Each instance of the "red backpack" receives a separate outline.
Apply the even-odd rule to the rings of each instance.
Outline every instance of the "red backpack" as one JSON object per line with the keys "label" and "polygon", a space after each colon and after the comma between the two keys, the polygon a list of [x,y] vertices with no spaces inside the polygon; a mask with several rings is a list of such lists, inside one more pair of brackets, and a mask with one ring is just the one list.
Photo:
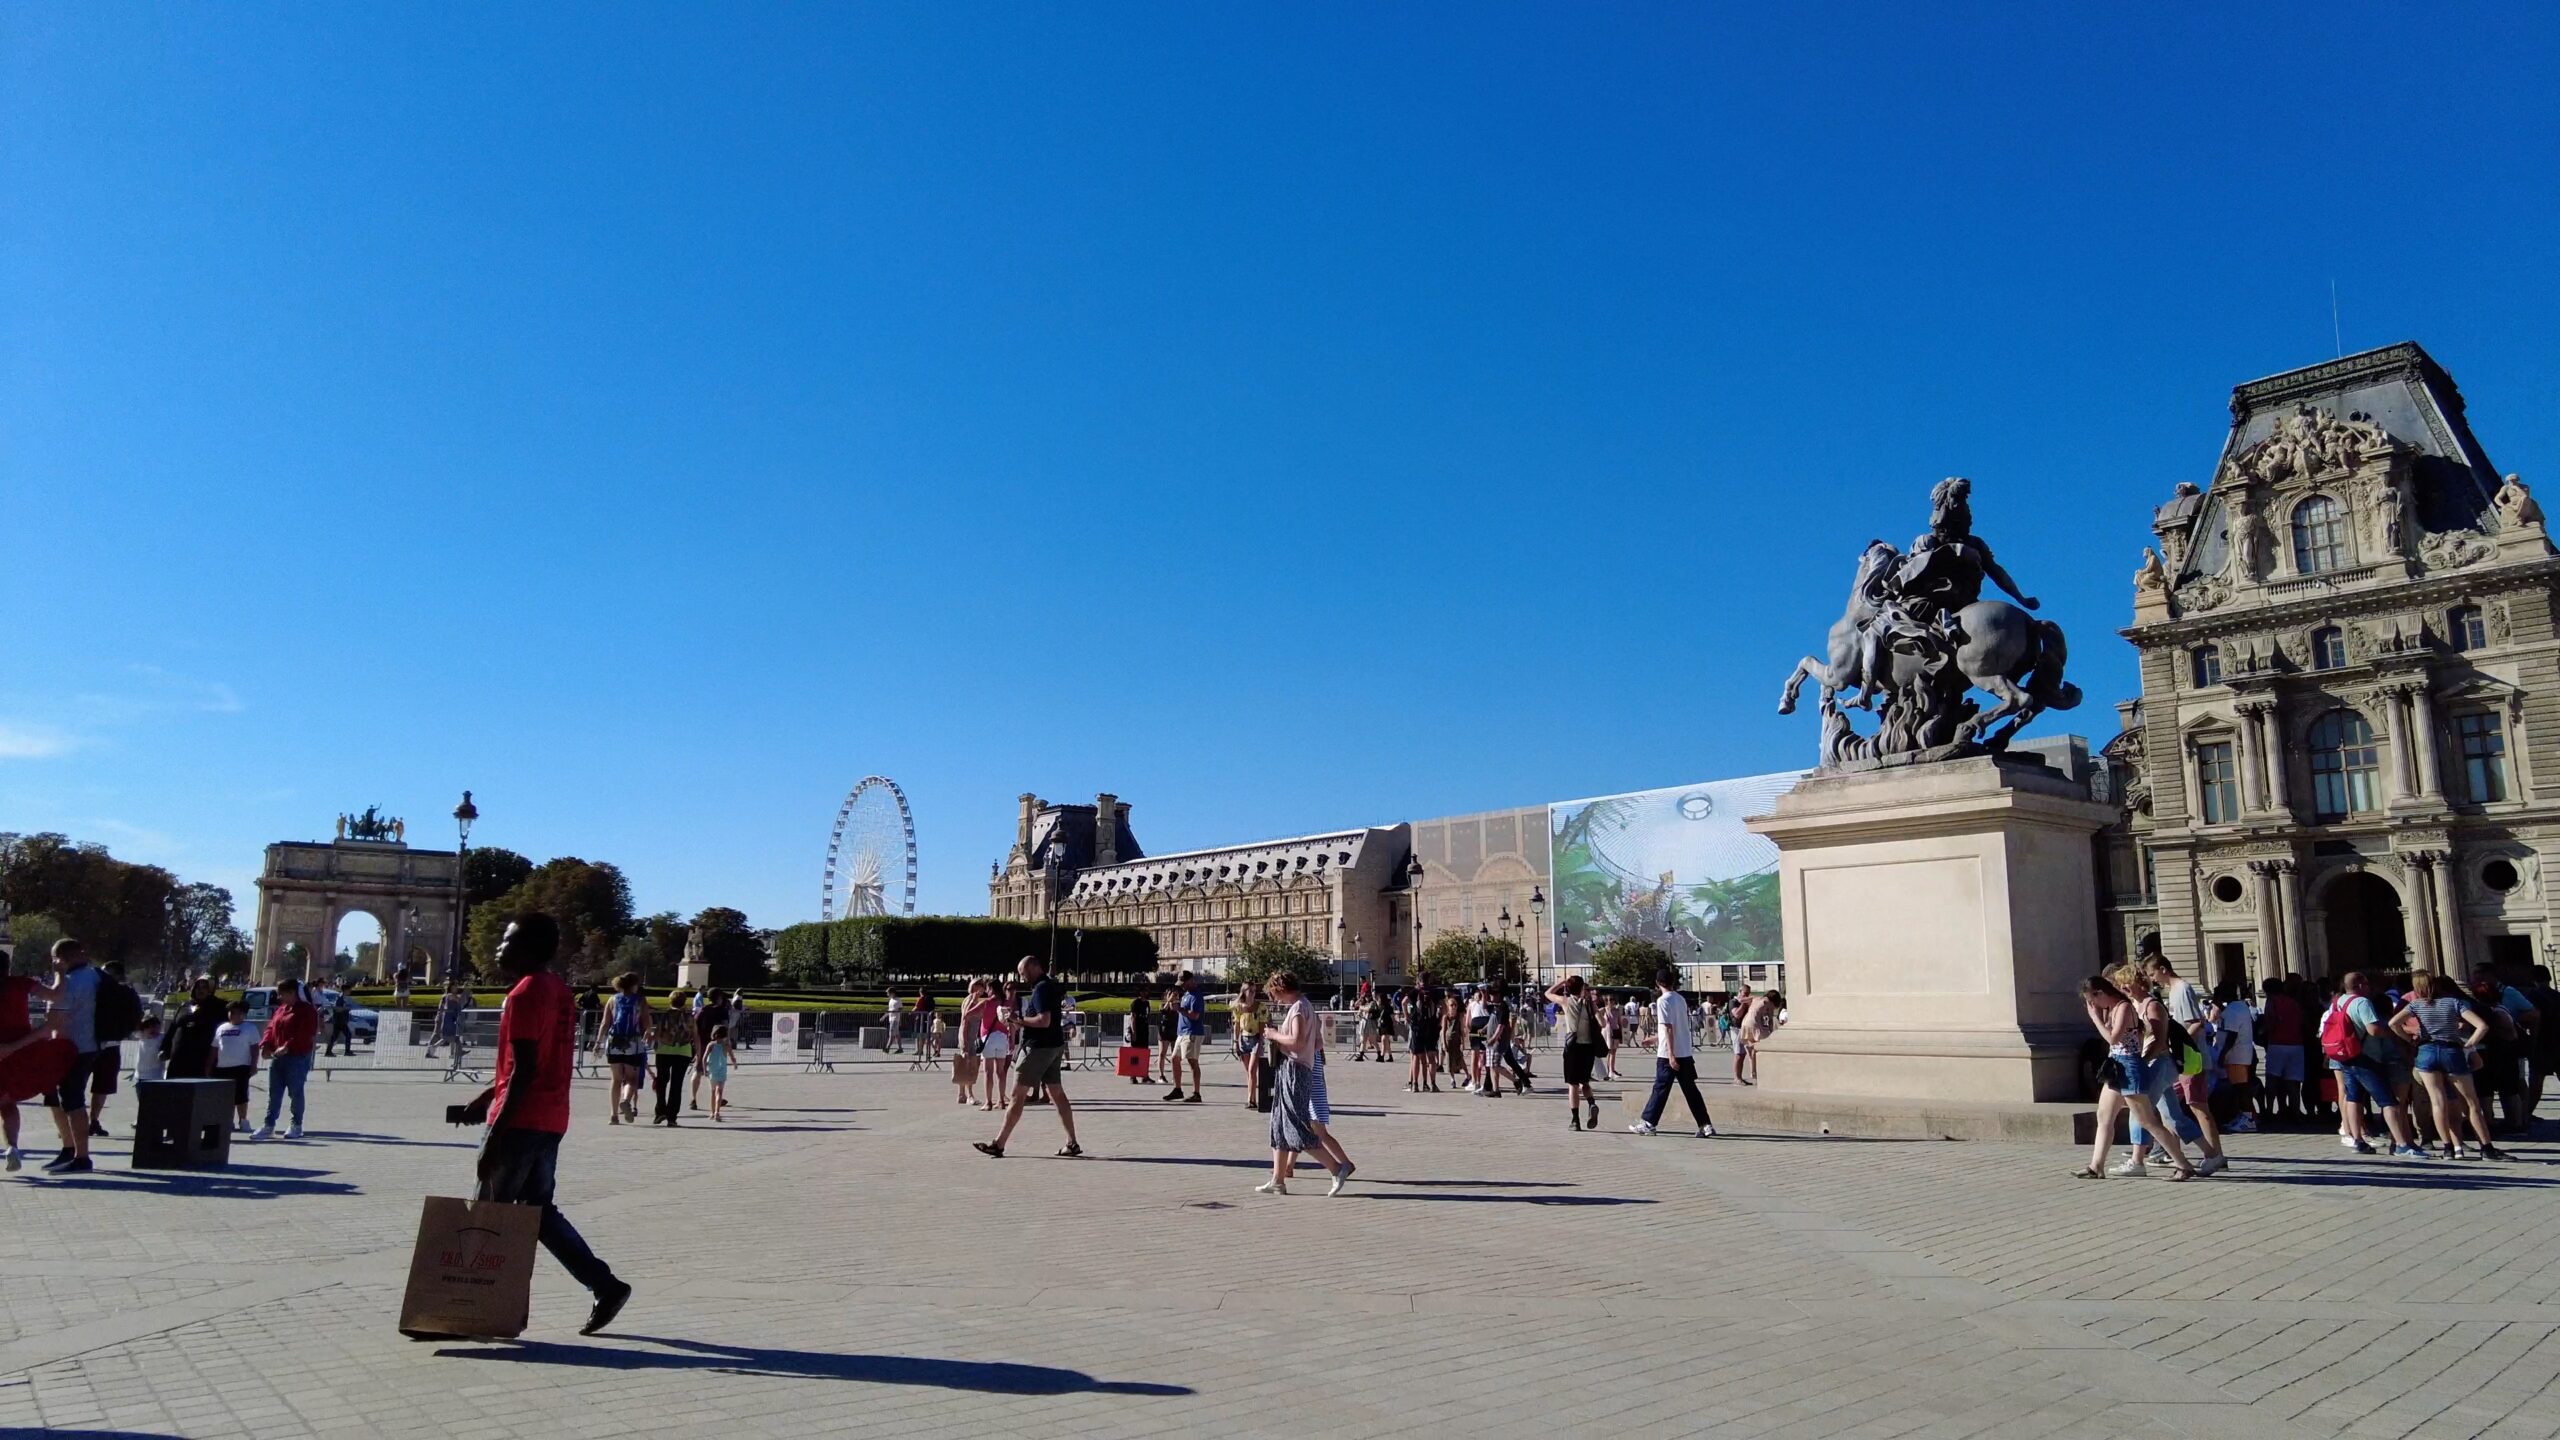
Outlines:
{"label": "red backpack", "polygon": [[2363,1055],[2362,1038],[2356,1034],[2354,1025],[2347,1012],[2348,997],[2339,997],[2324,1014],[2320,1026],[2319,1037],[2322,1054],[2329,1060],[2347,1063],[2359,1060]]}

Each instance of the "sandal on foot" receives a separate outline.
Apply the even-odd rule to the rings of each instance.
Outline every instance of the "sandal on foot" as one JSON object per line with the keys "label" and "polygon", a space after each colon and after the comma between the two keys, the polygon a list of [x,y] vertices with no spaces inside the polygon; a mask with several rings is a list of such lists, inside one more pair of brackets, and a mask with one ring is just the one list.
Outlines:
{"label": "sandal on foot", "polygon": [[1005,1151],[1001,1145],[987,1142],[974,1142],[973,1148],[983,1154],[993,1158],[1004,1158]]}
{"label": "sandal on foot", "polygon": [[2192,1164],[2179,1164],[2168,1170],[2161,1178],[2172,1182],[2183,1182],[2197,1178],[2198,1172]]}
{"label": "sandal on foot", "polygon": [[2088,1166],[2084,1166],[2070,1173],[2072,1178],[2087,1180],[2103,1180],[2106,1176],[2103,1170]]}
{"label": "sandal on foot", "polygon": [[1083,1155],[1080,1145],[1075,1142],[1071,1142],[1054,1153],[1059,1158],[1075,1158]]}

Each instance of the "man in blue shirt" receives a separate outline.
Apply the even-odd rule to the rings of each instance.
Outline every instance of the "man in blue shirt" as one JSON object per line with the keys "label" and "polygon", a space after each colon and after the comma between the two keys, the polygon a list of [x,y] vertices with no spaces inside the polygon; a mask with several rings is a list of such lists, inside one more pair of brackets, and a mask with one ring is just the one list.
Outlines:
{"label": "man in blue shirt", "polygon": [[[1179,992],[1175,1004],[1175,1034],[1173,1038],[1172,1075],[1174,1087],[1163,1099],[1168,1102],[1201,1103],[1201,1048],[1207,1031],[1205,1001],[1199,992],[1197,976],[1185,971],[1179,978]],[[1180,1088],[1183,1064],[1188,1060],[1192,1084],[1188,1095]]]}

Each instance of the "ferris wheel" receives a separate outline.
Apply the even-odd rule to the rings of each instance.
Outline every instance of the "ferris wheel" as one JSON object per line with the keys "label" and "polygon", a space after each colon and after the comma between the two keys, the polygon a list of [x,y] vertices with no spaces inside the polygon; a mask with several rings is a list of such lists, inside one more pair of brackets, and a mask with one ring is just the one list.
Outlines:
{"label": "ferris wheel", "polygon": [[914,914],[917,866],[912,815],[901,787],[887,776],[865,776],[845,798],[836,817],[827,850],[822,895],[822,919]]}

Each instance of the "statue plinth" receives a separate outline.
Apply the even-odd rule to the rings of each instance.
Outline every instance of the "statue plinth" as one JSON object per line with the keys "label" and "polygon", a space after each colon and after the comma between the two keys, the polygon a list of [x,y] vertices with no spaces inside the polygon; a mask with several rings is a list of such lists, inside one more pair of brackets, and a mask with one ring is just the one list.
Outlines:
{"label": "statue plinth", "polygon": [[1769,1091],[1963,1103],[2064,1101],[2077,1098],[2079,1050],[2090,1034],[2076,987],[2099,963],[2092,838],[2116,813],[2058,772],[2037,762],[1984,756],[1859,773],[1820,772],[1805,779],[1748,827],[1778,845],[1789,1022],[1761,1048],[1760,1081]]}

